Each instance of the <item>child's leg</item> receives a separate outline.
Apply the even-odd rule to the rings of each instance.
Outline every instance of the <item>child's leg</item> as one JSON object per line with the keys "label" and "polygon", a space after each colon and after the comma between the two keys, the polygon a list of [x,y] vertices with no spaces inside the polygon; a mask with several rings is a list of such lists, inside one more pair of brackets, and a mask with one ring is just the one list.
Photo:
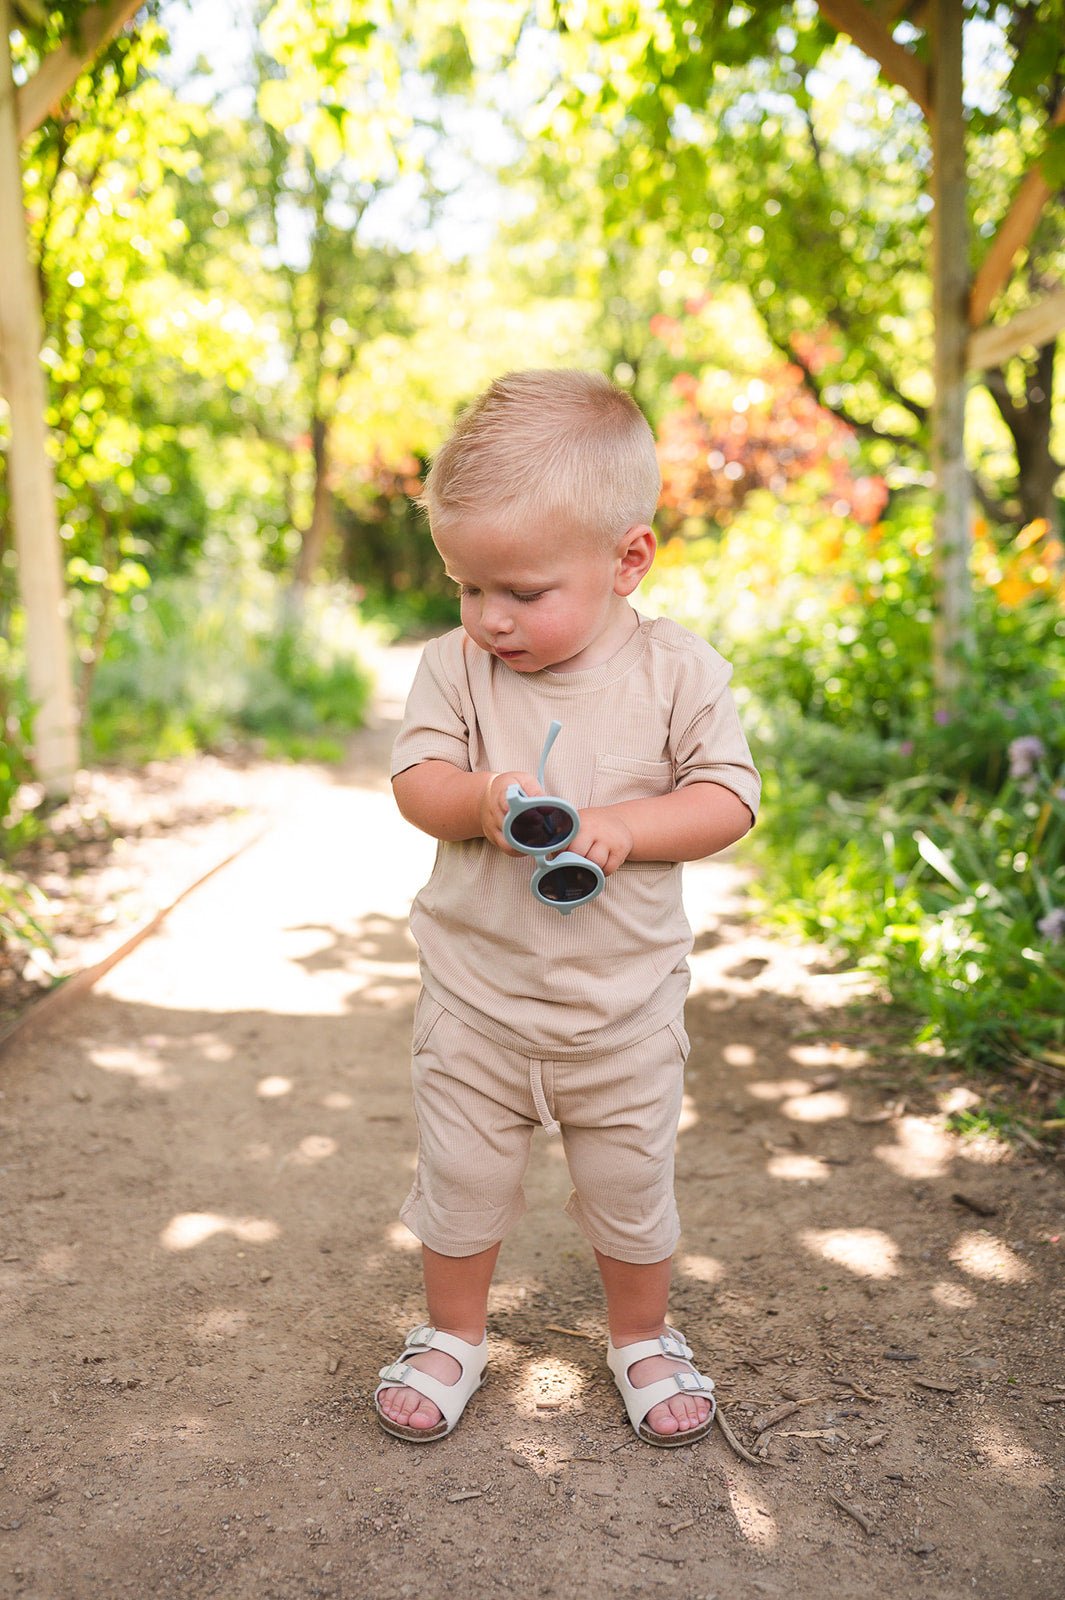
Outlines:
{"label": "child's leg", "polygon": [[[423,1266],[429,1322],[438,1330],[451,1334],[471,1344],[479,1344],[485,1332],[487,1297],[500,1245],[496,1244],[472,1256],[448,1257],[423,1246]],[[396,1423],[409,1427],[431,1429],[442,1420],[440,1411],[431,1401],[406,1386],[382,1390],[377,1402],[382,1412]],[[432,1350],[410,1358],[410,1365],[426,1372],[446,1384],[454,1384],[461,1375],[458,1363],[443,1351]]]}
{"label": "child's leg", "polygon": [[[672,1258],[649,1264],[635,1264],[606,1256],[596,1249],[595,1253],[606,1295],[610,1336],[615,1348],[658,1337],[665,1332]],[[710,1402],[699,1395],[678,1395],[651,1408],[645,1419],[647,1426],[665,1436],[700,1426],[710,1414]],[[634,1363],[627,1374],[633,1387],[642,1388],[677,1371],[690,1370],[686,1362],[664,1355],[646,1357]]]}

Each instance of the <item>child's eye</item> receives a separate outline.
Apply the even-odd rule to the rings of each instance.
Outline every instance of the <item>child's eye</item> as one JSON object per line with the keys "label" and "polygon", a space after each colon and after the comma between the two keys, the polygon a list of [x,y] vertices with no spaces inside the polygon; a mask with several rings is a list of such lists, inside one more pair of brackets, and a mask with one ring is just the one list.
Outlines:
{"label": "child's eye", "polygon": [[468,598],[476,596],[479,592],[475,587],[459,583],[457,586],[461,598]]}
{"label": "child's eye", "polygon": [[540,591],[531,593],[520,593],[514,592],[514,599],[520,603],[531,603],[541,598],[546,591]]}

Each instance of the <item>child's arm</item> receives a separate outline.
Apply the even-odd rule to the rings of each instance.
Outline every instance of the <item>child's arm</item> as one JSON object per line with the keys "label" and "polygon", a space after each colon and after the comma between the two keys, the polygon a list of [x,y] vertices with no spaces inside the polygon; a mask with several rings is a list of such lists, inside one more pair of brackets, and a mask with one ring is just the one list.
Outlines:
{"label": "child's arm", "polygon": [[748,807],[730,788],[711,782],[690,782],[666,795],[581,810],[581,830],[569,848],[597,863],[608,876],[626,860],[679,862],[698,859],[715,854],[745,835],[754,823]]}
{"label": "child's arm", "polygon": [[445,760],[426,760],[399,773],[393,780],[393,791],[401,814],[416,827],[440,840],[454,842],[484,837],[510,855],[519,855],[504,840],[502,829],[507,810],[506,789],[511,784],[519,784],[528,795],[543,793],[533,775],[525,772],[488,773],[463,771]]}

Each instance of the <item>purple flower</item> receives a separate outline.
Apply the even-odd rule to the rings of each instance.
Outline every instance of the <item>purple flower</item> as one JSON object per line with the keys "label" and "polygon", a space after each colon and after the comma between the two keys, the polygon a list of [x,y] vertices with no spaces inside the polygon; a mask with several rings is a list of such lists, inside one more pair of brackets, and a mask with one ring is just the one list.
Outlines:
{"label": "purple flower", "polygon": [[908,757],[914,753],[914,741],[908,739],[901,742],[898,747],[899,756]]}
{"label": "purple flower", "polygon": [[941,708],[934,711],[934,720],[938,726],[942,726],[949,725],[951,718],[949,711]]}
{"label": "purple flower", "polygon": [[1045,916],[1037,921],[1037,929],[1044,938],[1054,941],[1059,941],[1065,937],[1065,908],[1055,907]]}
{"label": "purple flower", "polygon": [[1009,746],[1010,777],[1016,779],[1028,778],[1045,756],[1046,750],[1042,740],[1038,736],[1029,735],[1015,738]]}

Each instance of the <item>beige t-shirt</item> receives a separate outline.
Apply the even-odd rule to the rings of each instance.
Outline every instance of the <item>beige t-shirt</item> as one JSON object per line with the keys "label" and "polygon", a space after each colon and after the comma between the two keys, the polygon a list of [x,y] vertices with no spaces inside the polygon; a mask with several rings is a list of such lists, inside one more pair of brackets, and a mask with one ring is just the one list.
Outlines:
{"label": "beige t-shirt", "polygon": [[[545,789],[581,808],[661,795],[683,785],[708,781],[732,789],[756,815],[761,786],[728,688],[732,668],[710,645],[670,620],[640,620],[640,626],[608,662],[582,671],[516,673],[456,630],[426,645],[393,751],[392,776],[429,759],[445,760],[463,771],[535,770],[550,721],[563,724],[547,763]],[[587,1056],[640,1041],[680,1014],[690,979],[686,959],[693,939],[681,902],[681,864],[628,862],[608,878],[599,897],[565,916],[530,893],[533,858],[513,858],[483,838],[438,844],[433,872],[412,906],[411,928],[418,945],[424,986],[444,1007],[496,1042],[551,1060]]]}

